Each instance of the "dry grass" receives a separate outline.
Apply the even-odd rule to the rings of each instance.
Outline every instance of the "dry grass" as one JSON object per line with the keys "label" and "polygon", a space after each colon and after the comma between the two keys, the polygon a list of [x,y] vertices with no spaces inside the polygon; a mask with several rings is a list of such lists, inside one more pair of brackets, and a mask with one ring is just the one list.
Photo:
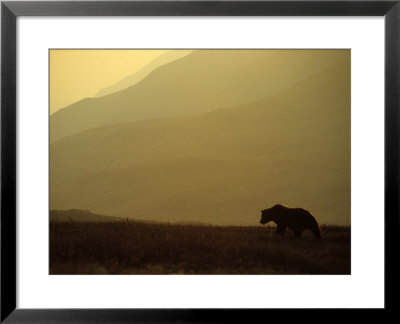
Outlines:
{"label": "dry grass", "polygon": [[296,239],[289,230],[284,237],[276,235],[271,227],[207,226],[130,222],[89,223],[67,222],[52,222],[50,226],[50,274],[57,274],[350,274],[350,227],[321,226],[323,240],[317,241],[310,232],[304,232],[302,239]]}

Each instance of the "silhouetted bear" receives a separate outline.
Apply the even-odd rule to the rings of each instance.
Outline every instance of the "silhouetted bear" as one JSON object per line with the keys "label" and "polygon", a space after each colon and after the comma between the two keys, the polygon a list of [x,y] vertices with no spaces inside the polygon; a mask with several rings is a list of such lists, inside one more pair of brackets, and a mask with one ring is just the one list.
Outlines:
{"label": "silhouetted bear", "polygon": [[262,212],[261,217],[260,223],[264,225],[265,224],[271,221],[275,222],[277,225],[277,234],[284,235],[287,227],[293,230],[295,237],[301,237],[302,231],[308,229],[314,234],[316,238],[320,239],[321,237],[320,230],[317,222],[315,218],[307,210],[300,208],[291,208],[278,204],[270,208],[260,211]]}

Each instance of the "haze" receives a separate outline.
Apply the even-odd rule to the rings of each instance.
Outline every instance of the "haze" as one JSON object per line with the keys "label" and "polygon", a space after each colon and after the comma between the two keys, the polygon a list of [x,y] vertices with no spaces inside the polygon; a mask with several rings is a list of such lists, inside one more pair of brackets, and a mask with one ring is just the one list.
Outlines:
{"label": "haze", "polygon": [[119,51],[99,50],[83,51],[50,51],[50,208],[54,210],[81,209],[100,214],[135,219],[174,222],[201,222],[215,224],[258,225],[261,209],[280,203],[310,210],[320,223],[350,225],[350,50],[216,50],[156,51],[129,50]]}

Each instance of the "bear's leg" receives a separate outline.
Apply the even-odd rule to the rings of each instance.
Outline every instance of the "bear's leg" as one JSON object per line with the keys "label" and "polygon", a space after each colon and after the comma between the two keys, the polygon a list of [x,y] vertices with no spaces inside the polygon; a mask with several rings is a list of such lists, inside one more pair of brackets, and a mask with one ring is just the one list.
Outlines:
{"label": "bear's leg", "polygon": [[319,227],[317,223],[316,222],[312,224],[309,228],[309,229],[314,235],[317,239],[321,239],[321,235]]}
{"label": "bear's leg", "polygon": [[286,226],[282,225],[278,225],[277,228],[276,234],[283,235],[284,235],[286,230]]}
{"label": "bear's leg", "polygon": [[300,238],[302,234],[302,230],[300,229],[296,229],[295,231],[294,229],[294,234],[296,238]]}

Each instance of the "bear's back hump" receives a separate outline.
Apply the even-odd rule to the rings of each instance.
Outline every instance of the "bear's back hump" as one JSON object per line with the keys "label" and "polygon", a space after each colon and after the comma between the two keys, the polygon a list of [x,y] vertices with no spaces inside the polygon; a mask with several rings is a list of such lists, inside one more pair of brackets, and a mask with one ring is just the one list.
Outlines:
{"label": "bear's back hump", "polygon": [[289,225],[294,224],[303,223],[301,224],[312,222],[314,218],[313,217],[307,210],[300,208],[287,208],[288,209],[283,213],[282,214],[281,220],[285,222],[285,223]]}

